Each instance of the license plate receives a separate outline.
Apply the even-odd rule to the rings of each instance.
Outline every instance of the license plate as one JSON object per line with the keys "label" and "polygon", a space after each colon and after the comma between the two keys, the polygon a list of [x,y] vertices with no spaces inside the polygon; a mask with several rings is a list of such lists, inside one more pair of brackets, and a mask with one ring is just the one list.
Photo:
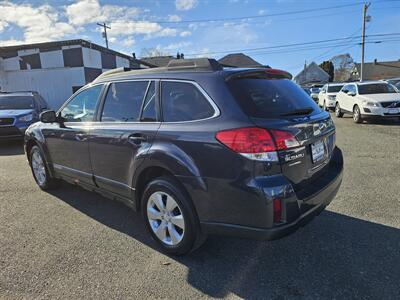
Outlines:
{"label": "license plate", "polygon": [[324,160],[325,156],[325,148],[324,144],[322,140],[321,140],[311,144],[312,156],[313,163],[316,163],[321,161]]}
{"label": "license plate", "polygon": [[399,110],[397,109],[391,108],[393,109],[388,109],[388,113],[391,114],[398,114],[399,112]]}

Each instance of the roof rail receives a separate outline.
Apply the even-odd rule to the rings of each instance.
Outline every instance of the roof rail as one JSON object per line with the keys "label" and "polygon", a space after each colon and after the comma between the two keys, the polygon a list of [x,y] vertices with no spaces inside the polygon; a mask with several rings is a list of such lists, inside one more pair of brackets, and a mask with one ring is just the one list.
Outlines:
{"label": "roof rail", "polygon": [[124,67],[110,70],[103,73],[98,76],[93,82],[97,82],[106,77],[116,75],[124,72],[131,71],[128,73],[133,75],[140,74],[147,74],[164,72],[173,71],[218,71],[223,70],[222,66],[214,59],[202,58],[196,59],[172,59],[166,67],[162,67],[141,69],[132,69]]}
{"label": "roof rail", "polygon": [[17,91],[6,91],[0,90],[0,93],[6,94],[13,93],[25,93],[40,94],[36,91],[23,90]]}
{"label": "roof rail", "polygon": [[167,70],[181,70],[192,69],[208,71],[218,71],[223,69],[221,65],[214,59],[202,58],[198,58],[196,59],[174,59],[169,62],[167,66]]}
{"label": "roof rail", "polygon": [[126,67],[119,67],[121,68],[117,68],[106,71],[99,75],[95,80],[97,80],[110,75],[118,73],[125,72],[133,70],[132,68]]}

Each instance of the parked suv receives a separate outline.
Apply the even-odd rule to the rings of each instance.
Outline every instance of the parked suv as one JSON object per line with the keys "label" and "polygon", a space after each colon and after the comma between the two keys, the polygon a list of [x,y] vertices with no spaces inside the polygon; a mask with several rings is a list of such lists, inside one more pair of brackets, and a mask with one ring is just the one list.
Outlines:
{"label": "parked suv", "polygon": [[60,178],[112,198],[121,200],[136,211],[140,211],[151,235],[167,253],[183,254],[199,246],[208,234],[219,234],[264,239],[275,239],[290,233],[324,209],[335,196],[341,183],[343,163],[342,153],[335,145],[335,127],[328,113],[321,110],[290,78],[288,73],[273,69],[224,69],[214,60],[201,59],[189,60],[170,61],[169,67],[130,71],[121,69],[107,72],[74,94],[57,113],[50,111],[42,113],[40,122],[33,125],[26,131],[25,148],[36,183],[44,190],[56,187]]}
{"label": "parked suv", "polygon": [[325,110],[334,110],[335,108],[336,100],[336,96],[339,91],[340,91],[344,84],[338,83],[330,83],[324,85],[319,93],[318,98],[318,105],[324,109]]}
{"label": "parked suv", "polygon": [[363,120],[374,119],[395,118],[400,119],[400,92],[399,94],[393,85],[380,81],[369,81],[371,82],[351,83],[344,85],[340,92],[337,94],[336,99],[335,115],[340,118],[345,113],[353,114],[353,119],[355,123],[362,123]]}
{"label": "parked suv", "polygon": [[39,113],[47,109],[47,105],[43,98],[36,92],[28,92],[0,92],[0,139],[23,139],[25,131],[31,123],[39,121]]}

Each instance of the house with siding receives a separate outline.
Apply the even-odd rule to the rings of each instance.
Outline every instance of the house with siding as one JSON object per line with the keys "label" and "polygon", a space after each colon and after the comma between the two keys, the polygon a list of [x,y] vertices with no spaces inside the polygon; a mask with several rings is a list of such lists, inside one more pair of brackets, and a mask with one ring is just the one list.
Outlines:
{"label": "house with siding", "polygon": [[[391,61],[379,62],[376,59],[374,62],[364,63],[363,78],[365,80],[378,80],[385,79],[396,78],[400,77],[400,60],[395,61]],[[352,71],[351,76],[351,80],[355,81],[360,79],[361,67],[361,63],[356,63]]]}
{"label": "house with siding", "polygon": [[294,80],[297,84],[302,85],[309,85],[315,83],[319,83],[323,84],[329,82],[330,76],[327,72],[326,72],[314,62],[311,62],[309,65],[305,66],[303,70],[298,74],[294,77]]}

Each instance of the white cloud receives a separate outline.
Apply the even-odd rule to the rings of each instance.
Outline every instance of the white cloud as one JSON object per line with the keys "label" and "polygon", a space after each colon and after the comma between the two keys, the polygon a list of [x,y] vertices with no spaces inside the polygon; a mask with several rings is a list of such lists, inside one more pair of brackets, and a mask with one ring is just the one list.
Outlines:
{"label": "white cloud", "polygon": [[101,6],[98,0],[78,0],[72,4],[65,7],[65,11],[70,23],[79,26],[84,25],[89,23],[111,21],[124,19],[125,20],[135,17],[139,14],[140,10],[138,8],[114,5],[107,5]]}
{"label": "white cloud", "polygon": [[3,20],[0,20],[0,32],[2,32],[8,25],[8,23]]}
{"label": "white cloud", "polygon": [[136,42],[134,38],[130,37],[127,38],[122,41],[122,45],[126,47],[130,47],[134,45]]}
{"label": "white cloud", "polygon": [[193,8],[197,5],[197,0],[175,0],[175,6],[177,10],[179,10],[184,11],[189,10]]}
{"label": "white cloud", "polygon": [[165,28],[161,30],[157,33],[156,34],[157,37],[167,37],[176,36],[177,34],[177,30],[173,28]]}
{"label": "white cloud", "polygon": [[191,32],[189,31],[184,31],[180,33],[180,36],[183,37],[187,37],[191,36]]}
{"label": "white cloud", "polygon": [[163,48],[166,50],[180,50],[185,47],[187,47],[193,44],[190,42],[180,42],[178,43],[174,43],[170,44]]}
{"label": "white cloud", "polygon": [[69,23],[59,21],[59,14],[56,9],[55,9],[49,5],[43,5],[35,7],[29,4],[14,4],[8,1],[0,2],[0,20],[1,24],[15,25],[23,30],[24,42],[31,43],[60,39],[69,34],[76,33],[77,30]]}
{"label": "white cloud", "polygon": [[168,21],[173,22],[177,22],[181,21],[181,17],[177,15],[169,15],[168,20]]}
{"label": "white cloud", "polygon": [[262,15],[266,14],[266,10],[262,9],[258,11],[259,16],[260,15]]}
{"label": "white cloud", "polygon": [[23,44],[26,42],[22,40],[10,39],[8,40],[0,41],[0,46],[10,46]]}
{"label": "white cloud", "polygon": [[141,21],[136,22],[134,21],[128,21],[118,20],[120,21],[115,21],[109,24],[112,29],[108,30],[109,36],[121,36],[139,34],[152,34],[161,31],[162,27],[157,23],[153,22]]}

